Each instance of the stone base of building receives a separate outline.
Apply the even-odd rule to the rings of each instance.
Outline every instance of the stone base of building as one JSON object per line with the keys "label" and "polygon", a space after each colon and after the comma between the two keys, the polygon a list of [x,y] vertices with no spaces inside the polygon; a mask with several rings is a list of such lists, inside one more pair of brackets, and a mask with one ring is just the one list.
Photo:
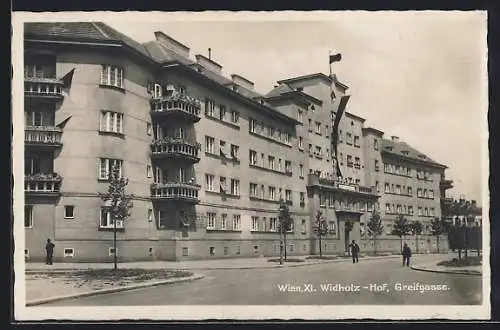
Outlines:
{"label": "stone base of building", "polygon": [[[226,240],[203,240],[176,239],[164,240],[117,240],[118,259],[122,262],[143,261],[165,261],[198,260],[229,258],[272,257],[279,257],[280,243],[278,239]],[[113,262],[113,240],[55,240],[54,262]],[[388,254],[400,254],[401,239],[389,237],[376,239],[376,248],[373,240],[362,239],[358,242],[361,255]],[[319,255],[319,243],[318,239],[304,238],[305,239],[287,239],[287,256],[296,256]],[[436,238],[428,236],[419,236],[418,241],[413,237],[404,239],[414,253],[438,253]],[[345,242],[339,239],[321,239],[322,255],[346,256]],[[43,262],[45,258],[45,251],[43,246],[30,246],[29,242],[25,260],[32,262]],[[446,252],[448,248],[447,240],[441,238],[439,246],[439,252]]]}

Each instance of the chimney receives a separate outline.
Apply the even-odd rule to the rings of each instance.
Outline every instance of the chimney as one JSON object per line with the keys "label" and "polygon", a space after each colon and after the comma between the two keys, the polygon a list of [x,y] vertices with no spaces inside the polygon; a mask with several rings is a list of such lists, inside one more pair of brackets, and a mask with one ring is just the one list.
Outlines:
{"label": "chimney", "polygon": [[158,31],[154,32],[157,43],[158,42],[163,46],[168,49],[184,57],[189,58],[189,56],[190,48],[162,32],[161,31]]}
{"label": "chimney", "polygon": [[254,82],[251,81],[247,79],[242,76],[236,74],[232,74],[231,77],[233,82],[248,89],[253,90],[254,88]]}
{"label": "chimney", "polygon": [[211,59],[208,58],[198,53],[195,57],[197,63],[207,69],[220,75],[222,75],[222,66],[217,63]]}
{"label": "chimney", "polygon": [[397,136],[391,136],[392,143],[393,142],[397,142],[395,143],[399,142],[399,137]]}

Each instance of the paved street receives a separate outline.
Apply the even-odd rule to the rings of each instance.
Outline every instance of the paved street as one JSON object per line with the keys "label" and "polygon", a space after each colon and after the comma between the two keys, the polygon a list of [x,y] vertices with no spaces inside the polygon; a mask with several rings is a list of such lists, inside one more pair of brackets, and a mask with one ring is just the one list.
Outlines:
{"label": "paved street", "polygon": [[[349,262],[321,264],[294,268],[284,268],[240,270],[210,270],[202,271],[206,278],[189,283],[176,284],[57,302],[42,306],[67,306],[160,305],[315,305],[375,304],[384,305],[392,304],[399,305],[468,305],[481,303],[481,276],[443,274],[417,271],[400,265],[400,259],[361,260],[357,265]],[[442,290],[424,292],[410,291],[411,287],[402,291],[397,290],[397,283],[411,285],[417,282],[422,285],[447,285]],[[415,263],[441,260],[443,256],[416,256]],[[370,284],[384,284],[388,287],[379,286],[380,291],[370,290]],[[349,286],[351,291],[339,292]],[[344,288],[339,288],[338,283]]]}

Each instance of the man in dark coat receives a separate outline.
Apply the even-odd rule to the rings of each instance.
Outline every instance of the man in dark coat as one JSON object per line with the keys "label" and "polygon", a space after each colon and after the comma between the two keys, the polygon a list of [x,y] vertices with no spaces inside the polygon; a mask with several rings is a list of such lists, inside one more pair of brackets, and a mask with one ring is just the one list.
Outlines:
{"label": "man in dark coat", "polygon": [[55,245],[52,243],[50,239],[47,239],[47,243],[45,248],[46,250],[46,264],[51,265],[53,264],[53,253]]}
{"label": "man in dark coat", "polygon": [[410,247],[405,243],[402,251],[403,261],[403,266],[409,266],[410,262],[410,260],[412,253]]}
{"label": "man in dark coat", "polygon": [[353,263],[355,263],[359,262],[358,256],[360,249],[358,244],[357,244],[354,239],[351,244],[349,246],[351,251],[351,255],[352,257]]}

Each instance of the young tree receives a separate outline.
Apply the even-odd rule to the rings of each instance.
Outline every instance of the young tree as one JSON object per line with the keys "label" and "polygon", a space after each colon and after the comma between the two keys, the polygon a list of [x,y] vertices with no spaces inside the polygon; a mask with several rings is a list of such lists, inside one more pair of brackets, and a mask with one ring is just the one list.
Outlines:
{"label": "young tree", "polygon": [[353,229],[354,224],[353,223],[352,221],[348,220],[346,222],[345,220],[345,225],[344,229],[345,233],[345,248],[348,254],[350,254],[349,244],[350,240],[350,234]]}
{"label": "young tree", "polygon": [[407,235],[410,231],[409,224],[408,220],[403,216],[405,215],[399,214],[393,225],[393,229],[391,233],[392,235],[396,235],[400,238],[400,242],[401,252],[403,248],[403,237]]}
{"label": "young tree", "polygon": [[313,228],[314,232],[315,232],[319,239],[319,246],[320,258],[322,258],[322,237],[327,235],[328,229],[328,225],[326,219],[322,216],[322,212],[318,210],[315,218],[315,222]]}
{"label": "young tree", "polygon": [[419,244],[418,237],[423,231],[423,226],[421,222],[417,220],[416,221],[412,221],[409,225],[411,233],[414,235],[415,235],[416,245],[416,251],[418,254],[419,250]]}
{"label": "young tree", "polygon": [[[284,251],[284,259],[286,262],[286,244],[287,246],[286,235],[287,231],[291,229],[291,227],[293,220],[290,214],[289,207],[283,199],[280,200],[279,215],[279,222],[278,227],[280,234],[280,264],[282,264],[283,255],[282,255]],[[284,243],[284,249],[282,248]]]}
{"label": "young tree", "polygon": [[369,231],[369,232],[372,237],[374,244],[374,252],[375,256],[377,254],[377,250],[376,241],[377,237],[383,233],[384,226],[382,224],[381,218],[379,212],[378,212],[374,209],[370,218],[367,224]]}
{"label": "young tree", "polygon": [[445,223],[443,219],[438,217],[436,217],[431,221],[431,225],[430,229],[433,236],[436,236],[437,250],[438,253],[440,253],[440,235],[441,235],[445,233]]}
{"label": "young tree", "polygon": [[122,177],[118,167],[114,165],[109,176],[109,183],[107,192],[99,194],[101,198],[106,204],[111,215],[111,220],[113,224],[113,237],[114,259],[114,271],[117,271],[117,234],[117,222],[123,223],[130,215],[130,211],[133,206],[132,199],[132,195],[128,195],[126,192],[126,187],[128,184],[128,179]]}

